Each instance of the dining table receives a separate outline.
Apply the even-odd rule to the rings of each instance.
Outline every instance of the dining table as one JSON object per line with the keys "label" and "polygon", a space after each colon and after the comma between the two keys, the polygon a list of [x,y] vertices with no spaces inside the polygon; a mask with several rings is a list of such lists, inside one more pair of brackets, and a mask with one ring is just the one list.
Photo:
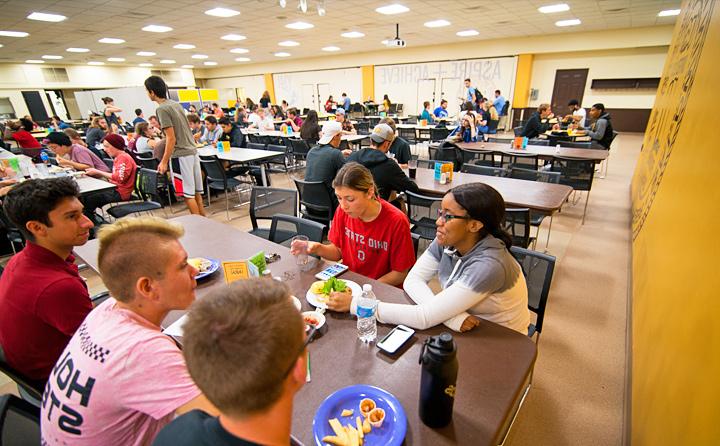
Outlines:
{"label": "dining table", "polygon": [[490,151],[497,154],[516,154],[520,155],[535,154],[540,158],[545,159],[550,159],[558,157],[563,158],[569,158],[581,160],[590,160],[598,164],[609,157],[609,150],[588,149],[535,145],[528,144],[524,149],[517,149],[513,147],[508,143],[490,142],[471,142],[469,143],[461,142],[456,145],[464,150],[480,152],[486,152]]}

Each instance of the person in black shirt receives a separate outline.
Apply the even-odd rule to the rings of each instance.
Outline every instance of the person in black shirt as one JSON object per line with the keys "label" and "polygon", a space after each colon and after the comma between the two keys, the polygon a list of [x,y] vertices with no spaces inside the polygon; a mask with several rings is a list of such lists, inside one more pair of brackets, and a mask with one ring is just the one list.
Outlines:
{"label": "person in black shirt", "polygon": [[321,129],[318,123],[318,115],[316,111],[310,110],[307,115],[300,128],[300,135],[301,139],[305,140],[311,146],[317,143],[320,138]]}
{"label": "person in black shirt", "polygon": [[[552,117],[552,112],[549,104],[543,103],[545,104],[540,104],[536,112],[534,112],[525,124],[520,136],[526,137],[529,139],[535,138],[544,133],[552,127],[546,120]],[[559,125],[552,126],[553,129],[559,129]]]}
{"label": "person in black shirt", "polygon": [[[411,159],[411,152],[409,143],[405,139],[398,136],[395,136],[389,149],[389,153],[393,154],[396,161],[397,161],[401,168],[406,168],[409,160]],[[387,124],[395,132],[397,131],[395,121],[391,118],[386,117],[386,118],[381,119],[379,123]]]}
{"label": "person in black shirt", "polygon": [[218,120],[218,122],[222,129],[223,133],[219,139],[221,141],[229,141],[231,147],[238,147],[240,148],[245,147],[245,136],[242,132],[239,126],[234,123],[227,117],[223,117]]}

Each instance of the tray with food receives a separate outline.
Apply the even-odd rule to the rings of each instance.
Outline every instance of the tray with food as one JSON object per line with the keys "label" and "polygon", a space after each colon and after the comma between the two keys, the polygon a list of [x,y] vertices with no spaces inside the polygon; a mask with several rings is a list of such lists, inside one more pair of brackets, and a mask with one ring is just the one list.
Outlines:
{"label": "tray with food", "polygon": [[331,293],[337,292],[342,293],[351,293],[353,297],[359,297],[362,292],[361,286],[351,280],[338,279],[333,277],[329,279],[317,281],[312,284],[306,295],[306,300],[315,307],[325,309],[327,308],[327,303]]}
{"label": "tray with food", "polygon": [[195,277],[196,280],[199,280],[209,276],[219,269],[221,263],[219,260],[201,257],[196,257],[194,258],[189,258],[188,263],[198,270],[198,274]]}

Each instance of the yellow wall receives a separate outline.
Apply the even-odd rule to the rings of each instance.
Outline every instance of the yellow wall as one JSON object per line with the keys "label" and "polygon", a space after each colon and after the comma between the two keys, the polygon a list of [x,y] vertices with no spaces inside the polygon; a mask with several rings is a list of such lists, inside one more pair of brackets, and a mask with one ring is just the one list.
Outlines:
{"label": "yellow wall", "polygon": [[720,445],[720,275],[718,271],[720,196],[718,168],[717,118],[714,112],[720,100],[720,90],[717,86],[717,74],[720,68],[720,2],[693,0],[683,2],[681,15],[678,20],[641,154],[632,183],[633,210],[632,321],[632,375],[631,438],[633,446],[682,445]]}
{"label": "yellow wall", "polygon": [[522,108],[528,106],[529,92],[532,76],[534,54],[520,54],[518,56],[516,74],[514,93],[512,108]]}
{"label": "yellow wall", "polygon": [[361,67],[362,80],[362,99],[357,102],[362,102],[370,98],[374,99],[375,94],[374,89],[374,65],[367,65]]}

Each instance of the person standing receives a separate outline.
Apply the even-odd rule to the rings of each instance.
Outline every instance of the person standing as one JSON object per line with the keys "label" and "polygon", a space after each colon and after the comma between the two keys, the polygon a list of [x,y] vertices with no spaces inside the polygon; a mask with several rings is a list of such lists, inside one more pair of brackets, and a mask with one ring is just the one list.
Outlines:
{"label": "person standing", "polygon": [[501,91],[499,90],[495,90],[495,99],[493,100],[493,104],[498,112],[499,113],[501,113],[505,105],[506,101],[506,99],[501,95]]}
{"label": "person standing", "polygon": [[346,112],[350,112],[351,105],[351,101],[349,97],[348,97],[346,93],[342,93],[342,108],[345,109]]}
{"label": "person standing", "polygon": [[271,99],[270,94],[268,90],[265,90],[262,96],[259,101],[260,105],[261,108],[265,108],[265,109],[269,107],[271,103]]}
{"label": "person standing", "polygon": [[105,97],[101,99],[105,105],[104,112],[104,117],[106,121],[108,129],[112,129],[112,123],[116,124],[118,128],[122,127],[116,113],[122,112],[122,109],[114,106],[114,99],[109,97]]}
{"label": "person standing", "polygon": [[180,166],[180,174],[183,184],[183,194],[184,200],[191,214],[206,215],[202,199],[203,183],[199,157],[196,150],[193,136],[181,105],[167,98],[168,87],[162,78],[158,76],[150,76],[144,83],[150,99],[159,104],[156,112],[160,125],[166,136],[166,143],[163,157],[158,166],[157,170],[160,175],[164,175],[168,170],[171,158],[177,158]]}
{"label": "person standing", "polygon": [[463,98],[458,98],[465,102],[471,102],[473,105],[477,103],[478,99],[478,93],[475,87],[472,86],[470,78],[465,78],[464,83],[466,90],[466,96],[463,100]]}

